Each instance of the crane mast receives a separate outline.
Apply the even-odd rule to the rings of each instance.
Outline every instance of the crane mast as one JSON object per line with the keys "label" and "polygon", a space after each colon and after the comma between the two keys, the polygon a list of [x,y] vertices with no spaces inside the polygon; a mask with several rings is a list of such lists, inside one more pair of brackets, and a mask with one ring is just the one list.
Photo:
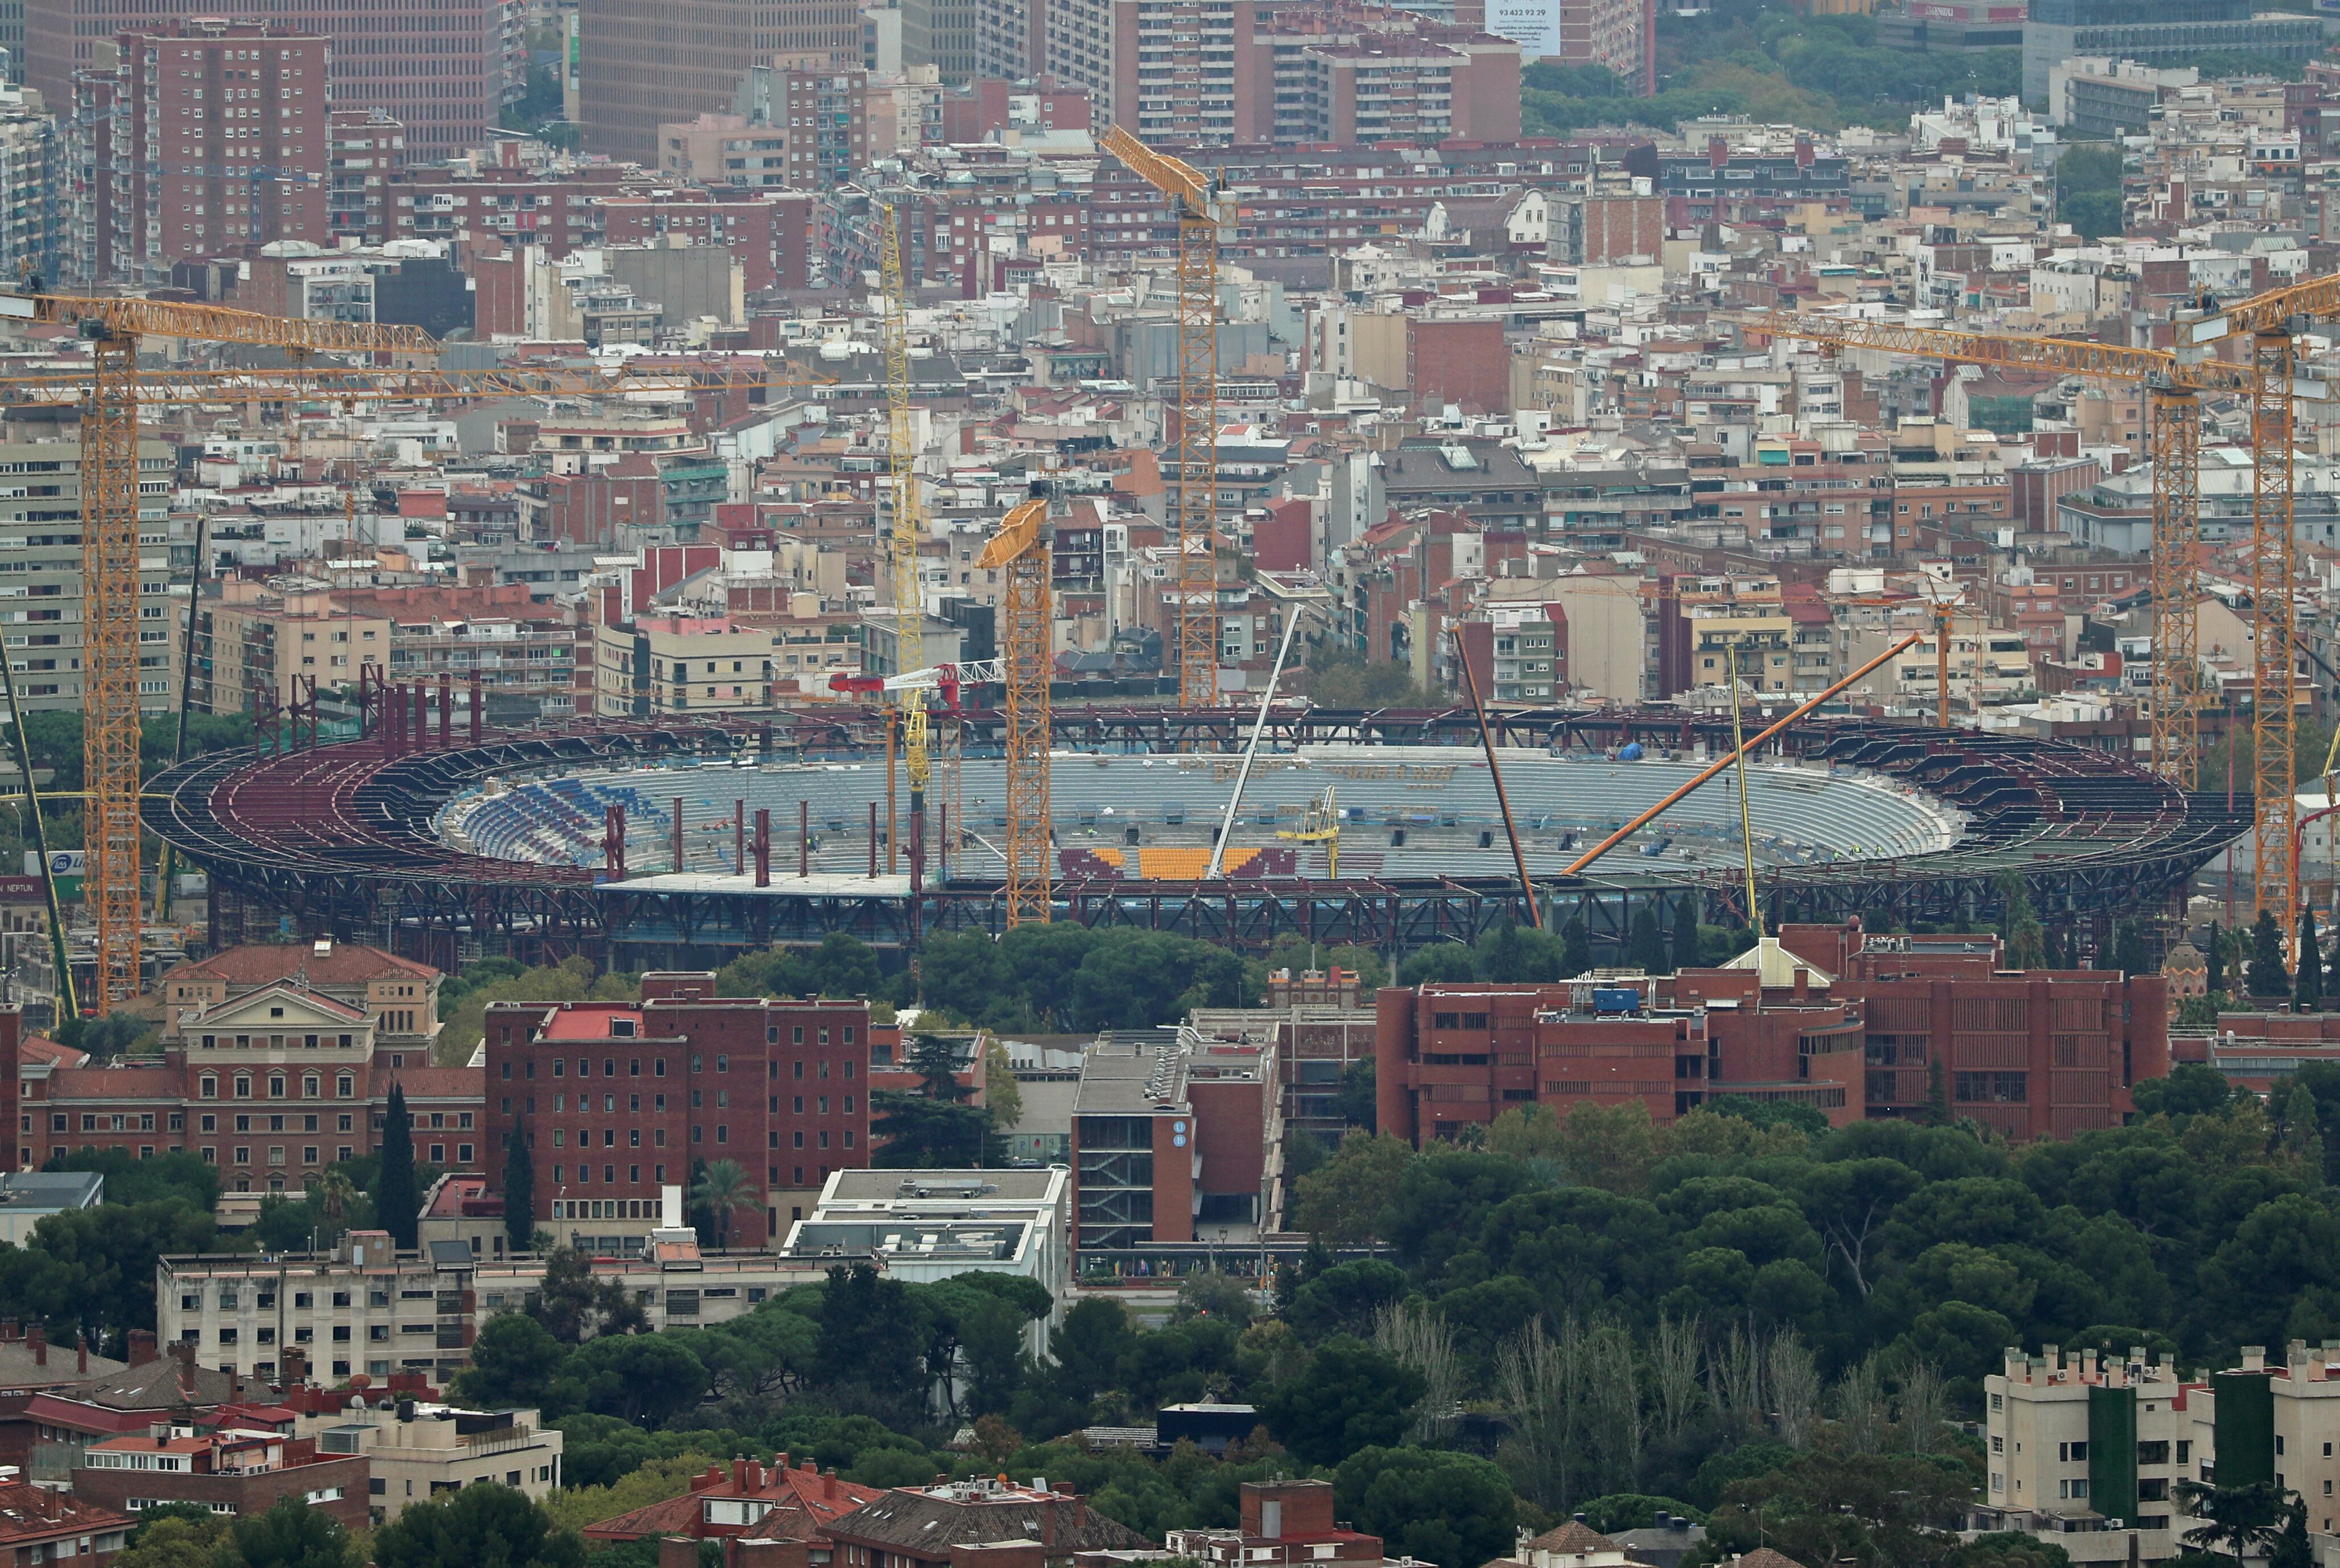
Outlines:
{"label": "crane mast", "polygon": [[1118,124],[1110,126],[1099,144],[1168,198],[1179,223],[1176,269],[1178,399],[1175,479],[1176,640],[1181,708],[1216,706],[1219,641],[1217,602],[1216,333],[1219,201],[1211,182],[1180,159],[1158,153]]}
{"label": "crane mast", "polygon": [[[889,558],[896,620],[896,669],[907,671],[923,668],[922,600],[918,581],[918,553],[922,537],[921,499],[916,470],[917,449],[911,396],[907,288],[902,260],[897,204],[886,206],[880,281],[884,294],[884,342],[887,370],[892,507]],[[909,782],[913,854],[922,853],[926,796],[931,775],[927,716],[924,690],[906,687],[896,693],[903,728],[905,761]]]}

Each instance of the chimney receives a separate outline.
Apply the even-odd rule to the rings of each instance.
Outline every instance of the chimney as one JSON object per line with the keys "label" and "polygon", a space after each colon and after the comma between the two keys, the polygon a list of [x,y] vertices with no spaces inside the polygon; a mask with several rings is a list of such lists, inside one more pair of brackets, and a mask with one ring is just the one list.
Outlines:
{"label": "chimney", "polygon": [[35,1320],[28,1329],[27,1339],[33,1349],[35,1365],[45,1367],[47,1364],[47,1348],[44,1326]]}
{"label": "chimney", "polygon": [[833,1466],[822,1471],[824,1501],[835,1501],[838,1496],[838,1485],[836,1473]]}
{"label": "chimney", "polygon": [[76,1335],[77,1374],[85,1376],[88,1372],[88,1345],[85,1334]]}
{"label": "chimney", "polygon": [[183,1404],[192,1404],[195,1394],[194,1376],[194,1346],[191,1344],[182,1341],[172,1344],[171,1354],[177,1364],[177,1375],[180,1400]]}
{"label": "chimney", "polygon": [[747,1462],[741,1459],[735,1459],[732,1464],[732,1484],[736,1493],[746,1494],[749,1485]]}
{"label": "chimney", "polygon": [[132,1329],[127,1335],[128,1364],[133,1366],[144,1365],[157,1359],[157,1338],[154,1332],[143,1329]]}

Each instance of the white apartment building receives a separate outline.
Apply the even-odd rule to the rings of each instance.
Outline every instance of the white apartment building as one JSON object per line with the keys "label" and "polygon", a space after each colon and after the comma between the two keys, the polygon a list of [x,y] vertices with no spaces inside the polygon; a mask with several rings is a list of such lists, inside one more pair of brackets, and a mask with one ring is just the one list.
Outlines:
{"label": "white apartment building", "polygon": [[[385,1232],[352,1232],[330,1252],[258,1258],[253,1255],[165,1256],[157,1263],[158,1334],[162,1342],[192,1344],[202,1365],[233,1369],[257,1381],[274,1381],[293,1350],[318,1376],[337,1382],[362,1372],[378,1382],[396,1372],[421,1372],[437,1384],[466,1367],[481,1325],[499,1312],[525,1308],[541,1287],[545,1260],[537,1255],[477,1259],[467,1239],[431,1239],[418,1251],[398,1251]],[[593,1258],[595,1275],[615,1280],[641,1305],[652,1329],[709,1325],[738,1317],[787,1289],[824,1277],[827,1261],[771,1254],[729,1254],[703,1260],[690,1230],[659,1228],[640,1255]],[[680,1210],[679,1188],[669,1187],[674,1210]]]}
{"label": "white apartment building", "polygon": [[2010,1348],[2003,1372],[1985,1379],[1988,1465],[1984,1499],[1968,1520],[1974,1529],[2018,1531],[2048,1536],[2078,1564],[2154,1563],[2184,1551],[2182,1536],[2199,1523],[2181,1503],[2180,1484],[2189,1481],[2231,1486],[2266,1481],[2303,1498],[2321,1563],[2340,1562],[2340,1345],[2294,1341],[2280,1365],[2268,1364],[2262,1349],[2246,1349],[2238,1367],[2186,1379],[2168,1360],[2135,1348],[2124,1362],[2048,1345],[2036,1357]]}

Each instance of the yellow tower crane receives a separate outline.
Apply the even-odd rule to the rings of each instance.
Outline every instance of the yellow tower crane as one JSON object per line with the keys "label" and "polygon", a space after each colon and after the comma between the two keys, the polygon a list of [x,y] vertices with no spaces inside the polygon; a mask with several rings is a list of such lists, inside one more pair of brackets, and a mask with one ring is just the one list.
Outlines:
{"label": "yellow tower crane", "polygon": [[1040,533],[1048,503],[1036,498],[1012,509],[978,556],[977,568],[1003,571],[998,634],[1005,712],[1006,927],[1047,922],[1051,919],[1050,764],[1051,726],[1050,683],[1052,672],[1049,551]]}
{"label": "yellow tower crane", "polygon": [[94,363],[89,372],[39,372],[0,378],[0,405],[79,407],[84,563],[84,894],[95,937],[95,972],[81,1010],[99,1017],[137,992],[143,922],[138,797],[141,735],[137,443],[141,406],[258,403],[315,397],[335,402],[461,401],[497,395],[618,396],[646,392],[749,391],[799,383],[719,369],[610,374],[599,370],[444,371],[424,365],[360,369],[309,364],[260,371],[140,370],[136,358],[141,336],[280,347],[305,352],[436,353],[438,343],[421,329],[279,317],[215,306],[142,300],[0,293],[0,321],[74,323],[92,344]]}
{"label": "yellow tower crane", "polygon": [[138,342],[147,336],[270,346],[306,352],[433,352],[437,342],[418,328],[278,317],[215,306],[142,300],[12,293],[0,296],[0,319],[75,324],[91,343],[94,363],[82,403],[80,471],[84,559],[82,688],[84,738],[84,898],[95,932],[95,975],[84,1001],[86,1013],[99,1017],[139,992],[141,961],[139,599]]}
{"label": "yellow tower crane", "polygon": [[1177,650],[1181,708],[1215,706],[1218,700],[1216,391],[1218,233],[1222,219],[1219,197],[1212,181],[1182,161],[1153,150],[1118,124],[1109,127],[1099,145],[1169,198],[1178,220],[1177,285],[1178,422],[1175,474],[1176,561]]}
{"label": "yellow tower crane", "polygon": [[[918,454],[911,392],[907,288],[902,260],[897,204],[885,208],[881,267],[889,415],[888,447],[891,481],[891,521],[887,554],[896,617],[895,669],[905,671],[924,668],[922,640],[922,598],[918,580],[923,511],[916,464]],[[897,692],[909,786],[914,845],[923,845],[926,797],[931,775],[927,712],[924,690],[905,688]],[[889,864],[898,839],[896,822],[888,820]]]}
{"label": "yellow tower crane", "polygon": [[[2296,928],[2296,901],[2288,869],[2296,818],[2295,782],[2297,685],[2294,655],[2293,404],[2295,394],[2293,332],[2302,321],[2340,312],[2340,276],[2281,289],[2178,321],[2176,352],[2057,338],[1977,332],[1775,313],[1719,315],[1748,331],[1839,348],[1880,351],[1960,362],[2041,368],[2146,387],[2154,473],[2151,581],[2156,617],[2152,667],[2154,766],[2172,782],[2190,790],[2199,783],[2198,561],[2200,393],[2206,391],[2237,392],[2249,399],[2253,452],[2255,909],[2272,913],[2289,941]],[[2247,363],[2210,357],[2212,347],[2230,335],[2248,337]]]}

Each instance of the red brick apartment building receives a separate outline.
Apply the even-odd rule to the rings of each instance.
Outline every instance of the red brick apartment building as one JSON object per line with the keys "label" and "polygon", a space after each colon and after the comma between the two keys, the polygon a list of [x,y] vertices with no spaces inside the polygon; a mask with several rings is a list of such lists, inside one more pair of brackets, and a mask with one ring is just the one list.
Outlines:
{"label": "red brick apartment building", "polygon": [[102,1568],[121,1552],[136,1521],[125,1514],[91,1502],[27,1483],[0,1483],[0,1568],[29,1568],[73,1558],[78,1568]]}
{"label": "red brick apartment building", "polygon": [[870,1028],[866,1001],[719,997],[713,973],[653,973],[643,976],[641,1003],[502,1003],[490,1007],[486,1023],[488,1166],[501,1187],[504,1140],[516,1125],[531,1153],[537,1218],[557,1231],[578,1218],[657,1224],[660,1186],[687,1184],[695,1160],[734,1159],[767,1188],[767,1207],[735,1217],[735,1246],[768,1246],[791,1204],[808,1207],[832,1170],[868,1166]]}
{"label": "red brick apartment building", "polygon": [[1950,1109],[2017,1138],[2065,1137],[2126,1120],[2135,1081],[2166,1074],[2169,1059],[2166,981],[2105,971],[2007,971],[1996,936],[1870,937],[1849,926],[1794,926],[1730,965],[1666,977],[1614,976],[1548,986],[1429,985],[1379,993],[1376,1044],[1380,1126],[1420,1143],[1492,1118],[1511,1104],[1541,1103],[1563,1115],[1577,1103],[1614,1106],[1639,1099],[1661,1125],[1724,1093],[1812,1106],[1836,1123],[1922,1114],[1938,1091]]}
{"label": "red brick apartment building", "polygon": [[168,1013],[161,1057],[101,1064],[26,1059],[20,1012],[0,1010],[0,1158],[11,1169],[78,1150],[119,1148],[140,1157],[192,1150],[222,1168],[229,1191],[296,1191],[326,1166],[374,1148],[392,1087],[402,1088],[413,1120],[417,1158],[434,1165],[470,1166],[481,1158],[481,1075],[474,1067],[432,1066],[430,1050],[437,1034],[438,972],[376,949],[322,941],[307,945],[241,947],[171,971],[160,983]]}
{"label": "red brick apartment building", "polygon": [[318,1454],[314,1438],[293,1438],[295,1411],[242,1407],[219,1412],[210,1431],[158,1419],[149,1430],[92,1444],[71,1475],[75,1497],[131,1515],[166,1503],[194,1503],[236,1517],[253,1517],[286,1496],[299,1496],[351,1530],[368,1524],[370,1457]]}

